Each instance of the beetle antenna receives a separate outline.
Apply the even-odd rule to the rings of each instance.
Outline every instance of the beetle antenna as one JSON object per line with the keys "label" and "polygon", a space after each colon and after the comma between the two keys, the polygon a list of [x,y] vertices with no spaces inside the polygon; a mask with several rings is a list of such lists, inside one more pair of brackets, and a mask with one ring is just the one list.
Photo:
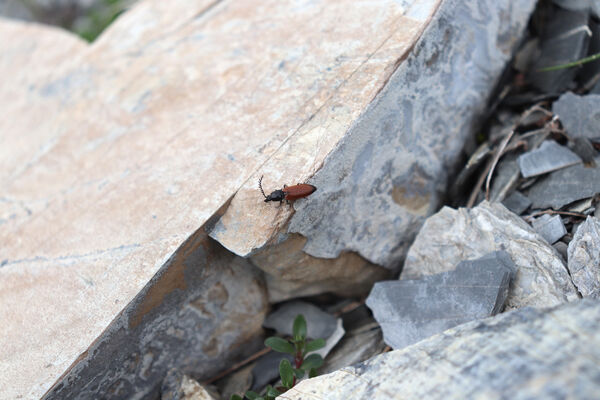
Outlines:
{"label": "beetle antenna", "polygon": [[264,175],[262,175],[259,179],[258,185],[259,183],[259,188],[261,192],[265,198],[266,200],[267,196],[265,194],[261,183]]}

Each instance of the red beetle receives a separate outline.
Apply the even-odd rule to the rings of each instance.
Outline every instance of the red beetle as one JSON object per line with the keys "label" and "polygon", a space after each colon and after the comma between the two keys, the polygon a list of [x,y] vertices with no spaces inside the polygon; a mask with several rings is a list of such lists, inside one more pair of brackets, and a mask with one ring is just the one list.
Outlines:
{"label": "red beetle", "polygon": [[264,191],[261,184],[263,176],[259,180],[259,187],[262,193],[265,198],[264,202],[275,201],[279,201],[281,205],[284,199],[288,202],[296,200],[308,196],[317,190],[315,186],[308,184],[299,184],[291,186],[284,185],[284,188],[280,190],[276,190],[267,196]]}

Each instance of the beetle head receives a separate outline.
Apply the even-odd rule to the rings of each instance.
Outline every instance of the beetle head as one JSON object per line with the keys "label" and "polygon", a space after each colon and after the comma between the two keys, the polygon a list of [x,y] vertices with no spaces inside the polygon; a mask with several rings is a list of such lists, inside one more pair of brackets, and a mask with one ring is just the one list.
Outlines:
{"label": "beetle head", "polygon": [[281,190],[276,190],[272,192],[272,193],[265,197],[265,202],[274,201],[280,201],[284,200],[285,196],[285,193]]}

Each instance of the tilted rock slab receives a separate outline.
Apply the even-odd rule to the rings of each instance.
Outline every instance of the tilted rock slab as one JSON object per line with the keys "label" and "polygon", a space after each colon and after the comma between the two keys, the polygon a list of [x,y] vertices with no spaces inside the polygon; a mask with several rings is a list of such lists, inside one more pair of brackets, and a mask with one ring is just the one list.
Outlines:
{"label": "tilted rock slab", "polygon": [[506,303],[507,308],[517,308],[525,306],[547,307],[578,299],[578,294],[561,257],[553,247],[518,216],[508,210],[501,203],[491,203],[483,201],[478,207],[454,209],[445,207],[426,221],[410,249],[400,279],[413,279],[450,270],[460,261],[481,257],[493,251],[504,250],[509,254],[517,269],[511,285]]}
{"label": "tilted rock slab", "polygon": [[[344,268],[349,266],[354,271],[371,268],[367,273],[354,272],[358,282],[372,283],[374,279],[365,279],[365,275],[380,274],[372,264],[397,269],[425,217],[437,209],[449,175],[486,104],[486,100],[521,34],[535,3],[531,0],[501,1],[443,0],[426,30],[410,52],[396,51],[395,63],[385,78],[385,87],[372,74],[367,89],[372,99],[357,113],[355,97],[346,96],[345,84],[340,93],[344,97],[335,97],[299,130],[305,140],[286,142],[283,146],[291,150],[270,159],[256,176],[241,187],[227,210],[210,235],[238,255],[245,256],[278,251],[288,239],[298,244],[298,235],[288,238],[279,232],[281,228],[304,236],[303,251],[309,255],[301,267],[285,261],[265,263],[253,257],[253,263],[273,276],[268,282],[269,291],[276,290],[281,281],[294,281],[294,294],[314,294],[316,284],[325,292],[320,276],[322,270],[329,275],[339,274],[344,277],[337,282],[328,276],[329,291],[343,290],[349,280]],[[297,173],[309,166],[322,165],[309,181],[319,189],[308,198],[294,204],[296,212],[287,226],[290,210],[272,205],[266,209],[256,207],[258,178],[264,173],[265,190],[279,189],[285,184],[303,182],[295,177],[313,175]],[[416,0],[406,16],[420,19],[434,2]],[[388,54],[387,47],[397,40],[398,30],[365,65]],[[361,257],[334,265],[335,270],[322,267],[322,259],[334,259],[353,256]],[[281,300],[287,297],[279,291],[272,299]],[[288,159],[302,158],[302,163],[291,164]]]}
{"label": "tilted rock slab", "polygon": [[[285,244],[287,237],[278,235],[293,211],[290,207],[264,203],[255,183],[262,174],[266,191],[306,180],[323,166],[323,177],[349,172],[363,145],[388,162],[390,174],[363,155],[347,181],[317,178],[316,207],[299,212],[298,219],[325,236],[311,236],[305,227],[297,227],[311,247],[348,228],[360,236],[340,237],[329,256],[341,255],[354,264],[340,281],[333,270],[319,291],[334,290],[342,281],[357,292],[386,272],[372,263],[392,264],[409,240],[397,240],[407,221],[422,218],[425,208],[434,210],[447,166],[453,163],[471,124],[527,22],[534,0],[474,2],[453,0],[297,2],[271,0],[262,3],[200,0],[144,1],[122,16],[90,46],[57,28],[0,20],[0,72],[6,78],[0,86],[0,144],[0,319],[4,324],[1,334],[0,397],[61,398],[102,396],[133,398],[154,394],[168,368],[176,367],[200,380],[213,375],[251,348],[266,309],[266,295],[250,264],[230,254],[205,236],[205,229],[239,255],[248,255],[268,242]],[[320,270],[304,268],[279,258],[288,270],[299,271],[307,280],[289,274],[297,289],[318,279]],[[211,229],[222,212],[227,212],[219,223],[239,239],[228,241]],[[329,153],[334,161],[352,143],[359,143],[342,163],[324,162]],[[412,188],[433,194],[429,206],[422,207]],[[373,210],[389,219],[365,229]],[[365,238],[380,224],[376,247]],[[379,186],[384,192],[365,201],[364,197]],[[395,161],[381,151],[396,146]],[[427,154],[437,161],[415,164]],[[424,132],[436,133],[423,141],[415,140]],[[381,171],[379,179],[359,171]],[[337,271],[344,271],[344,258],[336,264]],[[417,226],[405,230],[408,238],[416,232]],[[435,184],[420,179],[435,175]],[[361,246],[348,245],[361,236]],[[230,244],[242,242],[245,252]]]}
{"label": "tilted rock slab", "polygon": [[407,280],[385,281],[376,283],[366,301],[366,305],[372,310],[374,317],[381,326],[386,344],[395,349],[400,349],[433,335],[463,323],[492,316],[503,310],[511,278],[516,268],[506,252],[495,252],[474,260],[466,260],[459,263],[454,270],[426,276],[415,280]]}
{"label": "tilted rock slab", "polygon": [[483,320],[464,324],[403,349],[379,355],[361,364],[301,382],[290,390],[277,398],[281,400],[412,399],[444,400],[449,399],[584,399],[597,397],[600,387],[600,305],[597,300],[585,299],[546,310],[526,308],[502,314]]}
{"label": "tilted rock slab", "polygon": [[568,265],[571,276],[575,285],[581,294],[585,297],[590,296],[600,300],[600,220],[594,217],[588,216],[586,220],[578,227],[568,247]]}

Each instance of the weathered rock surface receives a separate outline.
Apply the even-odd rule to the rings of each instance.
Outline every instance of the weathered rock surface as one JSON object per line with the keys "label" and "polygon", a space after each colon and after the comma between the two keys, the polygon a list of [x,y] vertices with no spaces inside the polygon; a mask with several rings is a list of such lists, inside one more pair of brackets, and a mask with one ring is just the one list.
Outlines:
{"label": "weathered rock surface", "polygon": [[507,252],[494,252],[478,259],[459,262],[454,270],[427,276],[417,280],[384,281],[376,283],[366,302],[383,331],[385,342],[394,349],[400,349],[455,326],[474,320],[488,317],[502,311],[508,292],[510,281],[516,269]]}
{"label": "weathered rock surface", "polygon": [[545,214],[535,219],[531,222],[533,227],[549,244],[553,244],[565,235],[567,231],[564,225],[560,216],[558,215],[551,216],[547,214]]}
{"label": "weathered rock surface", "polygon": [[561,96],[553,105],[552,109],[554,114],[558,115],[565,129],[570,136],[575,137],[600,138],[600,133],[598,129],[600,125],[600,95],[590,94],[582,96],[567,92]]}
{"label": "weathered rock surface", "polygon": [[281,400],[412,399],[444,400],[449,399],[542,399],[567,398],[580,399],[595,398],[600,390],[600,301],[585,299],[545,310],[526,308],[498,315],[484,320],[467,323],[403,349],[383,354],[361,364],[301,382],[289,391],[277,398]]}
{"label": "weathered rock surface", "polygon": [[595,162],[595,166],[592,167],[579,164],[553,172],[542,178],[526,192],[527,196],[532,202],[532,208],[548,208],[559,209],[572,202],[591,197],[600,192],[600,157],[596,157]]}
{"label": "weathered rock surface", "polygon": [[196,381],[178,370],[172,369],[167,374],[162,382],[161,393],[161,400],[214,400],[219,398],[215,394],[210,392]]}
{"label": "weathered rock surface", "polygon": [[525,153],[519,156],[518,161],[522,176],[526,178],[543,174],[573,165],[581,162],[581,158],[566,147],[560,145],[552,140],[547,140],[542,143],[540,147]]}
{"label": "weathered rock surface", "polygon": [[518,191],[513,191],[507,198],[502,201],[502,204],[511,211],[518,215],[519,215],[529,208],[532,203],[525,195]]}
{"label": "weathered rock surface", "polygon": [[593,217],[588,217],[577,229],[568,247],[568,265],[571,276],[575,285],[581,294],[585,297],[592,297],[600,300],[600,219]]}
{"label": "weathered rock surface", "polygon": [[[338,117],[335,121],[322,122],[319,115],[308,123],[306,129],[328,129],[327,137],[337,144],[310,182],[319,188],[305,201],[299,201],[293,206],[296,210],[289,225],[289,232],[298,232],[308,240],[303,250],[314,258],[334,258],[348,253],[357,254],[370,262],[393,269],[398,267],[425,216],[434,211],[440,202],[440,195],[445,189],[448,173],[456,161],[488,93],[510,55],[534,5],[533,1],[492,1],[480,2],[451,0],[442,2],[427,30],[406,58],[400,58],[386,84],[364,111],[350,120]],[[247,255],[266,245],[284,242],[285,236],[275,237],[276,227],[285,225],[289,215],[287,208],[280,212],[256,210],[248,204],[258,196],[256,186],[257,175],[237,193],[225,215],[210,234],[238,255]],[[281,170],[274,165],[269,167],[272,177],[263,182],[271,189],[298,182],[291,175],[294,171]],[[409,9],[413,19],[422,19],[433,2],[427,1]],[[303,265],[301,274],[316,276],[323,270],[309,263]],[[320,155],[322,146],[320,142],[312,153]],[[294,278],[293,271],[287,269],[283,272]]]}
{"label": "weathered rock surface", "polygon": [[[293,209],[263,203],[255,181],[264,173],[266,189],[303,181],[324,165],[324,160],[346,135],[345,145],[363,143],[347,156],[356,156],[367,137],[377,139],[373,154],[391,146],[384,139],[392,136],[399,151],[378,182],[359,172],[381,167],[360,161],[353,177],[341,184],[323,180],[327,206],[334,203],[330,188],[339,187],[347,197],[363,198],[366,189],[382,184],[387,203],[414,211],[413,187],[425,196],[442,190],[446,167],[452,164],[484,99],[524,27],[534,0],[477,3],[453,0],[303,2],[265,1],[259,7],[242,2],[205,0],[157,2],[141,0],[91,45],[57,29],[1,20],[0,25],[0,73],[7,78],[0,87],[1,120],[0,181],[3,192],[0,204],[0,320],[8,321],[0,337],[0,348],[7,350],[0,361],[0,397],[68,398],[102,392],[108,397],[142,397],[155,391],[167,368],[175,366],[200,378],[213,373],[253,346],[248,345],[261,329],[246,317],[265,313],[264,291],[248,263],[230,256],[204,236],[202,229],[214,226],[214,219],[237,192],[220,224],[237,239],[230,242],[212,232],[228,249],[242,242],[245,255],[271,241],[286,223]],[[397,214],[384,210],[389,219],[378,236],[387,240],[369,252],[373,244],[363,240],[352,254],[354,238],[340,238],[338,250],[391,266],[398,258],[398,237],[385,235],[403,227]],[[305,224],[323,215],[325,237],[337,230],[361,226],[378,204],[361,201],[360,211],[337,203],[346,220],[306,209],[299,217]],[[222,314],[215,314],[224,297],[212,291],[222,283],[228,294]],[[416,144],[416,134],[446,131],[448,136],[434,135]],[[432,166],[415,163],[427,153],[436,160]],[[351,171],[354,159],[329,165]],[[413,115],[432,115],[427,127]],[[430,90],[446,82],[457,83],[438,92]],[[389,251],[395,255],[385,260],[371,257]],[[440,172],[434,185],[421,180]],[[427,26],[431,27],[418,46],[415,42]],[[424,207],[416,206],[416,219],[422,218]],[[432,210],[437,202],[435,193],[428,207]],[[367,274],[356,273],[355,284]],[[354,194],[355,182],[364,186]],[[443,9],[430,20],[440,3]],[[405,230],[411,238],[417,228]]]}
{"label": "weathered rock surface", "polygon": [[506,308],[517,308],[525,306],[546,307],[577,299],[578,295],[560,256],[552,247],[523,220],[498,203],[484,202],[471,209],[461,208],[457,210],[446,207],[426,221],[410,250],[401,275],[401,279],[416,279],[424,276],[451,270],[462,260],[479,258],[493,251],[504,250],[509,254],[517,268],[516,274],[511,285],[506,303]]}

